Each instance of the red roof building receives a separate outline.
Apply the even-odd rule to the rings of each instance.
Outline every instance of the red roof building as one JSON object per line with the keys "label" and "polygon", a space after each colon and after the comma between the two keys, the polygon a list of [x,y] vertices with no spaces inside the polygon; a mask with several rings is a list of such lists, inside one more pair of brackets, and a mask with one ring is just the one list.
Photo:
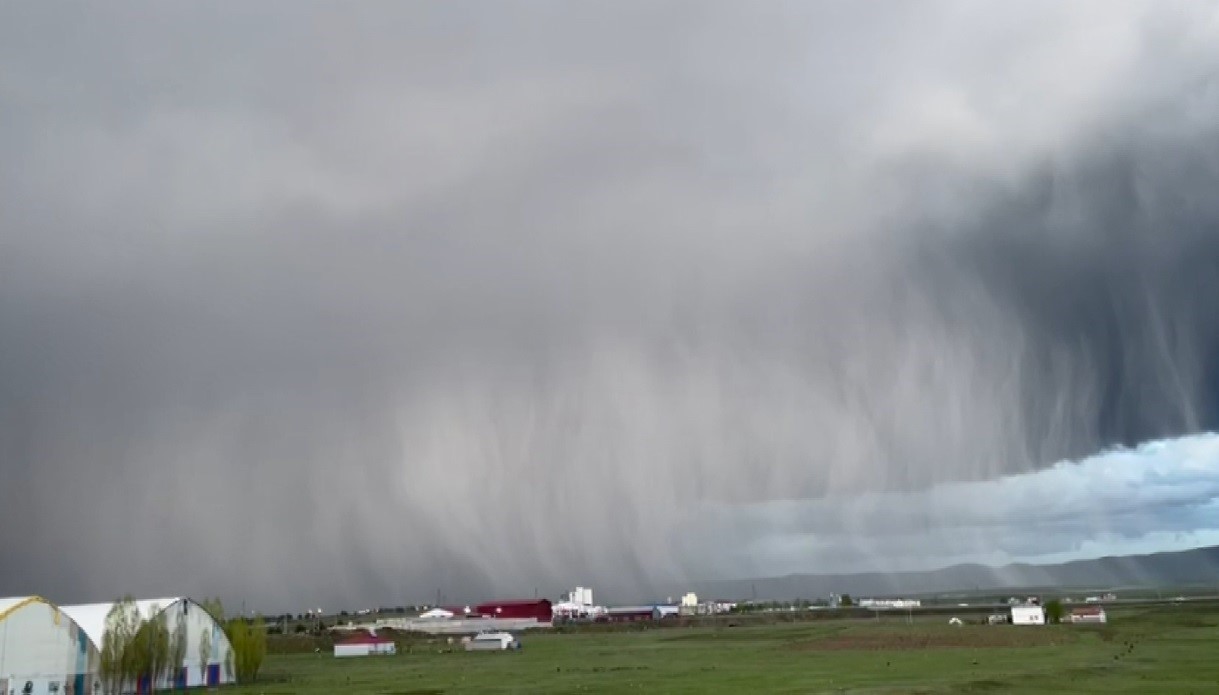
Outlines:
{"label": "red roof building", "polygon": [[351,645],[370,645],[393,644],[395,640],[385,637],[375,635],[363,630],[361,630],[341,640],[336,642],[336,644]]}
{"label": "red roof building", "polygon": [[396,653],[396,644],[392,639],[374,634],[361,630],[334,644],[334,657],[351,657],[375,655],[391,655]]}
{"label": "red roof building", "polygon": [[474,608],[473,614],[497,618],[526,619],[533,618],[540,622],[550,623],[553,617],[552,604],[548,599],[525,599],[523,600],[516,600],[494,601],[481,604]]}
{"label": "red roof building", "polygon": [[1069,617],[1069,621],[1073,623],[1107,623],[1107,617],[1104,609],[1099,606],[1089,606],[1073,609]]}

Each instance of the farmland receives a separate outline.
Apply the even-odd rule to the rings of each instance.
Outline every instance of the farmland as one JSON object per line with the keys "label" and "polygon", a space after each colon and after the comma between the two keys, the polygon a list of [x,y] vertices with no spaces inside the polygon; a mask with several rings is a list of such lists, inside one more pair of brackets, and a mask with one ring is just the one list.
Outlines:
{"label": "farmland", "polygon": [[302,695],[342,692],[414,695],[449,693],[725,693],[748,692],[801,693],[1047,693],[1199,693],[1219,691],[1219,605],[1163,605],[1110,610],[1110,625],[1029,627],[968,625],[951,627],[938,618],[919,620],[829,620],[760,625],[727,625],[623,631],[577,631],[563,634],[527,633],[522,638],[526,648],[517,653],[467,653],[441,640],[403,641],[399,655],[337,660],[322,646],[299,640],[284,643],[267,660],[259,682],[229,691],[235,694]]}

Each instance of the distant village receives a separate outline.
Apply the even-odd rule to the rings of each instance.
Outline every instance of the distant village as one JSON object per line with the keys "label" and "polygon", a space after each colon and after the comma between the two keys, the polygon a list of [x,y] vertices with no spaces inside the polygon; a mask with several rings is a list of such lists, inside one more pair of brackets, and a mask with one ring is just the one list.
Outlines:
{"label": "distant village", "polygon": [[[1076,623],[1107,623],[1104,604],[1119,600],[1113,593],[1061,598],[1045,603],[1037,596],[979,599],[969,602],[893,597],[869,597],[854,599],[848,594],[834,594],[823,600],[769,601],[704,600],[693,591],[655,603],[632,605],[603,605],[595,602],[592,588],[579,586],[553,602],[546,598],[498,600],[466,605],[426,605],[407,608],[357,611],[317,625],[337,635],[336,654],[355,655],[363,651],[342,646],[376,645],[370,638],[381,632],[411,632],[438,635],[464,636],[467,646],[491,636],[498,648],[509,649],[519,645],[512,633],[526,630],[587,623],[596,624],[635,623],[662,625],[688,620],[761,614],[795,614],[820,611],[873,613],[877,616],[899,614],[941,617],[950,624],[961,625],[967,622],[992,625],[1007,624],[1025,626],[1045,625],[1053,622]],[[309,631],[308,622],[292,621],[292,616],[282,616],[280,623],[271,629]],[[392,640],[385,639],[385,648],[392,648]]]}

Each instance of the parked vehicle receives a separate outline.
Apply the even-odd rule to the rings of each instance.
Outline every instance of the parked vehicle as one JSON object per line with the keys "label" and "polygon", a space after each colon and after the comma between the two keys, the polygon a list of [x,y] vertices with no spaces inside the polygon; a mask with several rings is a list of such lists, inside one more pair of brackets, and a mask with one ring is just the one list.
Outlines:
{"label": "parked vehicle", "polygon": [[486,651],[519,650],[521,646],[520,642],[509,632],[488,632],[481,633],[466,641],[465,647],[467,651]]}

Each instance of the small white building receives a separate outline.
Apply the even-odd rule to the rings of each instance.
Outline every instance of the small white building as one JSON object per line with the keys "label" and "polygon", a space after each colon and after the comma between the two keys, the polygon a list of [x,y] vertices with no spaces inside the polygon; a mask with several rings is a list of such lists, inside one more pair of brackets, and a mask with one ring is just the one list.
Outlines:
{"label": "small white building", "polygon": [[1045,611],[1044,607],[1037,605],[1013,605],[1011,608],[1011,621],[1013,625],[1045,625]]}
{"label": "small white building", "polygon": [[1076,609],[1071,612],[1068,620],[1072,623],[1097,623],[1102,624],[1107,623],[1107,617],[1104,608],[1097,606],[1089,606]]}
{"label": "small white building", "polygon": [[0,694],[27,693],[31,695],[82,694],[96,691],[99,656],[97,650],[77,624],[57,607],[39,596],[0,598]]}
{"label": "small white building", "polygon": [[391,639],[382,637],[363,631],[334,644],[334,657],[351,657],[377,655],[392,655],[396,653],[396,643]]}

